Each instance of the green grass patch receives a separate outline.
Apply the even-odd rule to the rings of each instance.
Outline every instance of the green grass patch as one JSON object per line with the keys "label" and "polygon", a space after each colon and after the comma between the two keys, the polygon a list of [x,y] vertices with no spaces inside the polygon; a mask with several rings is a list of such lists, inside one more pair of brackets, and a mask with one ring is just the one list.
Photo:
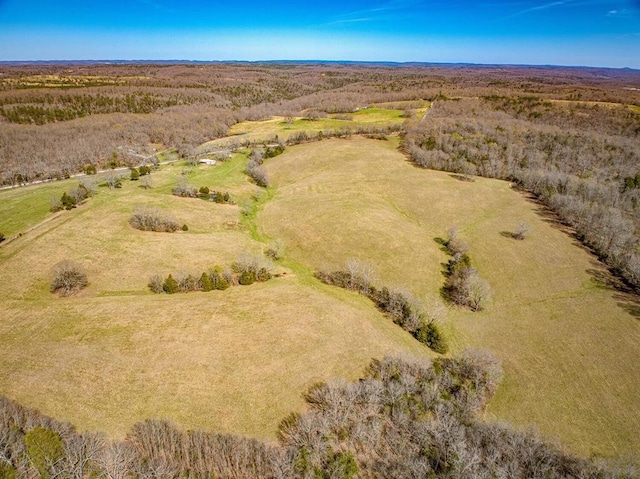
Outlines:
{"label": "green grass patch", "polygon": [[[382,127],[402,124],[405,120],[403,110],[371,107],[359,110],[353,113],[336,115],[330,115],[324,118],[312,119],[296,118],[288,119],[284,117],[274,117],[268,120],[258,121],[249,121],[241,122],[231,127],[229,131],[230,137],[207,143],[209,148],[217,146],[223,147],[235,142],[253,142],[286,141],[292,134],[303,131],[313,133],[335,130],[349,129],[354,131],[359,127]],[[418,115],[423,114],[427,107],[418,110]],[[351,119],[340,119],[342,117]]]}
{"label": "green grass patch", "polygon": [[8,238],[22,232],[46,219],[51,216],[51,198],[60,198],[63,193],[69,189],[78,185],[78,180],[70,179],[44,184],[14,188],[0,191],[0,231]]}

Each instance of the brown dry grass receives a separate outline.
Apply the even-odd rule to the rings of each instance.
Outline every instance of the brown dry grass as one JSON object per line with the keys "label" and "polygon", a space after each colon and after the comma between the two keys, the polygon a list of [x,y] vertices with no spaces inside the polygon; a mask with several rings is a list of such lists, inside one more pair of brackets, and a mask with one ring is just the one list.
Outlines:
{"label": "brown dry grass", "polygon": [[[100,189],[97,195],[78,208],[62,214],[0,249],[0,276],[4,279],[0,294],[0,393],[55,417],[70,421],[81,430],[99,430],[121,438],[134,423],[151,417],[172,419],[186,428],[195,428],[273,438],[279,421],[290,412],[303,408],[302,392],[313,383],[336,376],[357,377],[370,359],[391,352],[429,355],[428,350],[381,315],[363,298],[290,273],[266,283],[207,293],[152,295],[146,288],[151,274],[165,275],[181,270],[198,274],[216,265],[229,265],[242,252],[260,254],[265,245],[252,239],[250,232],[240,222],[240,207],[171,196],[169,192],[183,168],[175,165],[153,174],[155,189],[143,191],[137,183],[125,181],[121,190]],[[61,298],[48,293],[52,266],[62,259],[73,259],[86,269],[90,285],[75,297]],[[162,208],[190,227],[188,232],[166,233],[142,232],[127,224],[133,209],[140,204]],[[241,174],[242,168],[232,168],[231,178],[203,168],[190,173],[190,182],[226,190],[241,198],[258,189]]]}
{"label": "brown dry grass", "polygon": [[[417,169],[387,144],[370,139],[330,140],[293,148],[267,166],[278,193],[258,216],[265,235],[282,239],[290,256],[300,262],[318,268],[328,263],[338,266],[351,256],[375,263],[381,284],[399,285],[428,298],[437,297],[443,281],[442,264],[447,258],[434,239],[445,235],[448,228],[457,224],[461,236],[470,245],[472,261],[494,290],[494,302],[479,314],[452,307],[448,318],[458,346],[479,346],[493,350],[504,360],[506,379],[489,408],[489,415],[522,426],[539,428],[548,438],[559,439],[577,453],[585,455],[623,456],[638,453],[636,434],[640,427],[640,379],[634,367],[640,360],[640,328],[637,299],[623,299],[619,293],[595,280],[606,273],[593,257],[564,232],[538,206],[511,189],[506,182],[478,178],[475,182],[463,182],[446,173]],[[517,242],[504,233],[514,231],[520,219],[532,227],[526,240]]]}

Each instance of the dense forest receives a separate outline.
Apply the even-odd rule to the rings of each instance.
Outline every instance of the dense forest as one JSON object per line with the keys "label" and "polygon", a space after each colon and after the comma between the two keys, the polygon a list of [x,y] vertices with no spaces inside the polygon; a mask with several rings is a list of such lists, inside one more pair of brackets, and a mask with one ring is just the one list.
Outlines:
{"label": "dense forest", "polygon": [[[401,67],[304,64],[258,64],[146,65],[45,65],[0,67],[0,184],[17,184],[41,179],[61,177],[78,172],[87,164],[105,166],[115,151],[123,164],[138,163],[139,159],[122,152],[125,147],[196,145],[225,135],[230,126],[240,121],[263,119],[272,115],[296,116],[311,110],[322,113],[350,112],[373,103],[448,97],[493,98],[487,102],[494,108],[528,108],[531,102],[522,104],[519,99],[522,94],[542,100],[565,100],[638,106],[640,81],[633,71],[584,69],[412,66]],[[628,115],[607,115],[607,119],[580,123],[594,128],[613,121],[605,130],[614,134],[638,133],[637,112],[627,110]],[[554,116],[558,110],[538,117],[538,121],[562,124],[564,116]],[[509,106],[513,94],[517,105]]]}

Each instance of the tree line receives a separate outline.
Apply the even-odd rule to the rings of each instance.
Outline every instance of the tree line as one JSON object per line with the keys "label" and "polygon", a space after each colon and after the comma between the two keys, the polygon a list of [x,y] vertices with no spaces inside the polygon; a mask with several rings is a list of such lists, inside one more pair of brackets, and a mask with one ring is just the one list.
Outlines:
{"label": "tree line", "polygon": [[370,362],[359,382],[333,381],[313,385],[304,395],[307,405],[306,412],[290,414],[282,420],[277,432],[278,442],[270,443],[233,435],[195,430],[186,431],[166,420],[151,419],[135,424],[123,440],[111,440],[101,433],[78,432],[72,425],[55,420],[9,399],[0,397],[0,478],[104,478],[115,479],[138,478],[241,478],[248,479],[396,477],[541,479],[545,478],[632,479],[634,470],[615,470],[598,463],[574,457],[543,441],[533,433],[514,430],[504,425],[482,421],[478,417],[496,389],[502,374],[499,362],[486,351],[465,351],[456,357],[430,360],[407,357],[388,357]]}
{"label": "tree line", "polygon": [[[534,108],[540,113],[538,123],[557,117],[560,126],[595,109],[597,113],[590,116],[601,130],[607,123],[619,125],[602,131],[610,135],[629,124],[635,113],[628,109],[617,112],[615,121],[609,116],[611,102],[640,105],[635,88],[640,88],[640,81],[634,73],[622,70],[570,69],[412,66],[394,67],[387,66],[238,64],[192,65],[141,64],[137,65],[61,65],[0,66],[0,105],[7,116],[26,124],[16,124],[0,118],[0,184],[17,184],[34,180],[55,178],[78,172],[87,164],[101,165],[107,162],[112,152],[123,146],[143,147],[153,143],[175,148],[185,143],[196,145],[224,136],[231,125],[244,120],[259,120],[275,115],[296,116],[307,110],[345,115],[373,103],[388,103],[464,96],[483,98],[490,109],[516,110]],[[603,102],[607,105],[583,105],[579,115],[560,118],[557,108],[549,116],[544,111],[549,100],[569,100],[577,98],[584,102]],[[536,95],[539,100],[518,100],[516,107],[509,102],[515,91],[527,91],[527,97]],[[54,87],[49,80],[60,77],[62,86]]]}
{"label": "tree line", "polygon": [[[640,190],[634,187],[640,164],[640,151],[637,146],[640,136],[639,115],[634,113],[630,116],[623,106],[602,107],[544,103],[535,100],[471,99],[445,100],[440,99],[432,107],[427,118],[408,129],[404,141],[404,148],[418,166],[471,175],[477,175],[508,180],[518,187],[532,193],[559,216],[562,222],[576,229],[578,237],[623,278],[636,287],[640,286],[640,234]],[[533,105],[534,110],[540,106],[546,111],[541,117],[521,118],[528,109],[513,111],[511,105]]]}

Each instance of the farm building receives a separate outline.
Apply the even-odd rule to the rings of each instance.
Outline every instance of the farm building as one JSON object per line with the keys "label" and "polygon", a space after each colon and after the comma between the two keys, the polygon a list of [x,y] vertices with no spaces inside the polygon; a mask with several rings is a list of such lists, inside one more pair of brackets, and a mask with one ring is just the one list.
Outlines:
{"label": "farm building", "polygon": [[212,166],[216,165],[217,161],[213,159],[210,159],[204,158],[199,160],[199,164],[202,164]]}

